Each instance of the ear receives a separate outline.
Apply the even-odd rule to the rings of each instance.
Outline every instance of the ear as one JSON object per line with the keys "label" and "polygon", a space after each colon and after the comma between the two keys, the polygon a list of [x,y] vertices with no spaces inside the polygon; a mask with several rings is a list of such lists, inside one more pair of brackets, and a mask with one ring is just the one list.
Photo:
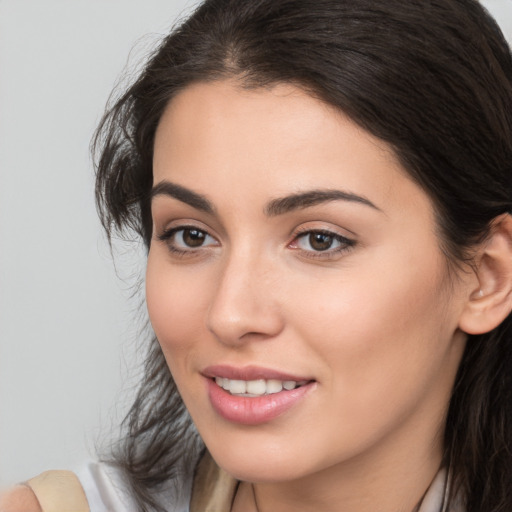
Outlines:
{"label": "ear", "polygon": [[482,334],[490,331],[502,323],[512,310],[512,216],[504,213],[495,219],[491,227],[490,236],[477,252],[475,259],[475,265],[476,279],[470,288],[468,298],[459,321],[459,329],[468,334]]}

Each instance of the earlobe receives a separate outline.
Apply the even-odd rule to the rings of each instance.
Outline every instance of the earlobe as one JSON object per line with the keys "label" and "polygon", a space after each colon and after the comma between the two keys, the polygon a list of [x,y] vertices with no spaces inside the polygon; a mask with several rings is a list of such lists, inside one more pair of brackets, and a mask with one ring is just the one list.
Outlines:
{"label": "earlobe", "polygon": [[495,219],[491,228],[491,235],[479,250],[475,258],[475,269],[477,284],[471,289],[459,322],[459,328],[468,334],[482,334],[490,331],[502,323],[512,310],[512,215],[504,214]]}

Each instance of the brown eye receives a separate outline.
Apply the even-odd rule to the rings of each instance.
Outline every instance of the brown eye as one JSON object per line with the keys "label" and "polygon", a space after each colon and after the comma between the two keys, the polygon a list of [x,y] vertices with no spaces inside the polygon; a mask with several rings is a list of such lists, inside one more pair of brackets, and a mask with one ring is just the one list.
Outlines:
{"label": "brown eye", "polygon": [[311,248],[316,251],[324,251],[329,249],[332,247],[334,240],[333,236],[325,233],[317,232],[313,232],[308,235],[308,241]]}
{"label": "brown eye", "polygon": [[291,245],[294,248],[299,249],[305,253],[310,253],[312,257],[316,253],[318,257],[323,254],[326,257],[332,257],[354,246],[356,242],[337,233],[324,230],[310,230],[298,235],[295,240]]}
{"label": "brown eye", "polygon": [[205,231],[192,226],[182,226],[170,229],[158,236],[158,238],[167,245],[171,252],[188,252],[192,253],[196,250],[200,250],[207,247],[214,246],[218,246],[217,240]]}
{"label": "brown eye", "polygon": [[182,239],[185,246],[192,247],[199,247],[203,245],[206,239],[207,234],[205,232],[195,229],[183,229],[182,234]]}

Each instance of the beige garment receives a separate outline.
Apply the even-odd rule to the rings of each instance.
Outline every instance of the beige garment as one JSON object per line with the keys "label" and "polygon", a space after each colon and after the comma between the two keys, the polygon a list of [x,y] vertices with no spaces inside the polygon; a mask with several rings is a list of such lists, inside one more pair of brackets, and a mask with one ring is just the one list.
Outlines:
{"label": "beige garment", "polygon": [[[238,484],[238,482],[217,466],[207,451],[198,464],[194,478],[190,507],[190,512],[230,512]],[[44,472],[26,483],[32,489],[38,500],[43,512],[89,512],[89,506],[83,489],[76,475],[70,471],[53,470]]]}
{"label": "beige garment", "polygon": [[89,512],[89,506],[83,489],[78,479],[74,473],[70,471],[52,470],[54,471],[47,471],[28,481],[27,485],[32,489],[38,500],[43,512]]}
{"label": "beige garment", "polygon": [[239,482],[219,467],[214,461],[207,450],[198,465],[193,481],[192,493],[190,507],[190,512],[228,512],[231,510],[234,498]]}
{"label": "beige garment", "polygon": [[[32,490],[36,496],[43,512],[89,512],[89,506],[83,489],[76,475],[70,471],[53,470],[44,472],[26,483]],[[190,512],[229,512],[237,488],[238,482],[218,467],[207,452],[198,465],[194,479],[190,508]]]}

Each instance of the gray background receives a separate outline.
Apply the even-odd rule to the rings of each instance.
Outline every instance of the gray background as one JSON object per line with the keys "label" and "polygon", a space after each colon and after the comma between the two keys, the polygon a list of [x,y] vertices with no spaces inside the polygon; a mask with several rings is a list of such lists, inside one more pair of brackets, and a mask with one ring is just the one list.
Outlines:
{"label": "gray background", "polygon": [[[87,146],[110,91],[127,64],[132,70],[178,15],[189,12],[195,1],[177,0],[0,0],[0,486],[30,477],[46,469],[75,467],[94,456],[95,444],[105,445],[116,429],[137,378],[136,369],[140,352],[137,347],[139,319],[138,299],[130,300],[130,284],[143,269],[143,258],[135,245],[118,244],[117,277],[94,209],[92,168]],[[496,16],[512,41],[512,0],[488,0],[483,2]]]}

